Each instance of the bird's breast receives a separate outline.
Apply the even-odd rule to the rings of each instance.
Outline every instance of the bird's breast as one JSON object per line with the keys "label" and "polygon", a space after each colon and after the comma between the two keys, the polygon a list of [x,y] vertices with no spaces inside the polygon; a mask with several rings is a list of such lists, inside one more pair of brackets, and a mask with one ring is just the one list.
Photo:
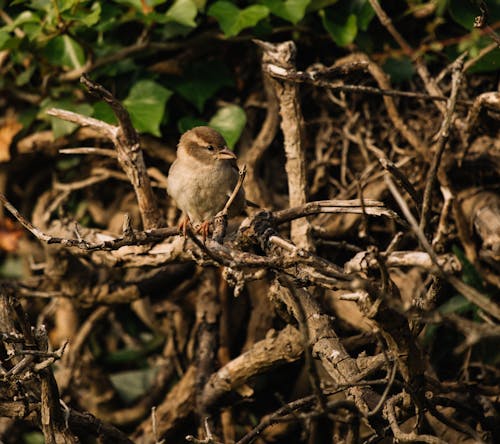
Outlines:
{"label": "bird's breast", "polygon": [[[217,161],[212,165],[204,165],[194,161],[186,161],[178,159],[173,163],[169,173],[167,186],[169,193],[175,200],[179,208],[187,214],[194,223],[210,219],[222,210],[238,179],[238,173],[232,166],[230,162]],[[239,195],[245,196],[240,191],[237,201],[241,200]]]}

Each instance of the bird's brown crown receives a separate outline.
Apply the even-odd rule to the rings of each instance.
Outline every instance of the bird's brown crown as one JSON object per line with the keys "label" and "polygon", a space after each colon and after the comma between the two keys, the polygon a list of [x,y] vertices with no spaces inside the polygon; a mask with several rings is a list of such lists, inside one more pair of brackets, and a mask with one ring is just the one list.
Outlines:
{"label": "bird's brown crown", "polygon": [[187,145],[200,147],[206,147],[211,146],[215,149],[224,149],[226,146],[226,142],[220,133],[213,129],[209,127],[205,126],[199,126],[201,127],[196,127],[184,133],[181,138],[179,144],[182,145]]}
{"label": "bird's brown crown", "polygon": [[184,157],[184,155],[189,155],[198,160],[205,162],[213,161],[217,158],[217,154],[227,149],[226,141],[224,139],[216,130],[206,126],[199,126],[201,127],[196,127],[184,133],[180,139],[178,147],[178,157]]}

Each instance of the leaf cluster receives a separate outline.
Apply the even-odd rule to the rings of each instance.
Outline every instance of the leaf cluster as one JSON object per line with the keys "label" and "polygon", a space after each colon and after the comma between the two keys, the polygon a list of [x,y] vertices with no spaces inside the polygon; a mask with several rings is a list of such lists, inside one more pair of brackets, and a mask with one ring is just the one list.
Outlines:
{"label": "leaf cluster", "polygon": [[[196,125],[209,123],[224,133],[233,147],[247,122],[242,107],[229,98],[239,95],[242,77],[238,70],[245,69],[244,62],[232,54],[228,60],[227,52],[230,45],[248,42],[250,38],[276,39],[286,35],[297,41],[304,41],[321,51],[325,40],[337,55],[342,54],[344,48],[357,48],[371,55],[395,46],[391,36],[379,26],[369,0],[260,0],[255,2],[222,0],[118,0],[108,1],[82,0],[37,0],[8,2],[0,1],[3,25],[0,29],[0,50],[4,55],[0,89],[18,111],[24,134],[50,126],[56,137],[71,133],[75,126],[48,118],[44,111],[51,107],[63,108],[112,122],[112,111],[102,103],[89,104],[75,84],[81,73],[90,72],[95,79],[116,92],[127,108],[138,131],[159,137],[173,125],[180,133]],[[427,49],[429,58],[436,57],[435,52],[442,52],[452,58],[460,51],[469,50],[471,54],[478,53],[490,41],[473,28],[473,19],[480,12],[474,3],[455,0],[433,2],[407,1],[390,6],[397,21],[410,23],[419,39],[432,42]],[[384,67],[395,81],[405,81],[415,75],[408,56],[394,50],[386,56]],[[473,68],[479,71],[498,69],[499,51],[494,51]],[[500,17],[500,2],[489,3],[489,19],[492,23]]]}

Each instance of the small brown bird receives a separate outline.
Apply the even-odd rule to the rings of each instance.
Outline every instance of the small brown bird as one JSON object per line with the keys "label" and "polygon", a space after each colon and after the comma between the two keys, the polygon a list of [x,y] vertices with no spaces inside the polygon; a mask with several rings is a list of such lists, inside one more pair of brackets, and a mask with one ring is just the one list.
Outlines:
{"label": "small brown bird", "polygon": [[[169,194],[176,201],[178,208],[182,210],[188,219],[184,218],[181,227],[185,231],[189,221],[194,224],[201,223],[200,230],[206,238],[210,221],[224,207],[237,183],[239,175],[236,160],[236,155],[228,149],[224,138],[214,129],[204,126],[200,126],[185,132],[180,139],[177,150],[177,158],[170,168],[168,177],[167,188]],[[228,211],[228,217],[236,216],[242,213],[246,204],[244,188],[242,186]]]}

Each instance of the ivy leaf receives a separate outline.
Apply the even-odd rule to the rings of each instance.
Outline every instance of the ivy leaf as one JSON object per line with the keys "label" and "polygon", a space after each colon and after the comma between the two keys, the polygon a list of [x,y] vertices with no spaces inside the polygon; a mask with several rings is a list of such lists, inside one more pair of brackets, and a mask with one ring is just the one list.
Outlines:
{"label": "ivy leaf", "polygon": [[118,122],[116,116],[113,111],[111,107],[105,102],[97,102],[93,104],[93,112],[92,116],[97,119],[113,125],[116,125]]}
{"label": "ivy leaf", "polygon": [[101,13],[101,3],[95,2],[90,9],[85,8],[81,7],[75,10],[72,7],[70,11],[62,12],[62,17],[67,21],[77,21],[82,23],[88,27],[92,26],[99,22],[100,17]]}
{"label": "ivy leaf", "polygon": [[127,403],[131,403],[148,392],[153,385],[157,371],[155,368],[145,368],[147,369],[122,371],[110,375],[110,380],[120,397]]}
{"label": "ivy leaf", "polygon": [[375,16],[375,12],[368,0],[357,0],[352,4],[354,5],[353,10],[357,17],[357,24],[359,28],[363,31],[367,30],[370,23]]}
{"label": "ivy leaf", "polygon": [[37,431],[33,432],[29,432],[23,433],[22,437],[23,441],[23,444],[44,444],[45,440],[44,435],[40,432],[35,432]]}
{"label": "ivy leaf", "polygon": [[233,149],[236,143],[239,139],[246,123],[246,115],[243,109],[236,105],[229,105],[219,109],[215,115],[209,120],[209,125],[220,132],[225,139],[229,148]]}
{"label": "ivy leaf", "polygon": [[195,105],[199,112],[203,111],[205,103],[209,98],[213,97],[218,90],[225,86],[233,86],[233,80],[230,72],[223,62],[216,60],[211,61],[201,62],[188,66],[181,79],[174,82],[173,87],[180,95]]}
{"label": "ivy leaf", "polygon": [[474,20],[475,16],[480,15],[479,8],[475,7],[471,2],[458,1],[454,0],[450,0],[448,4],[448,11],[453,20],[457,23],[464,27],[465,29],[472,30],[474,26]]}
{"label": "ivy leaf", "polygon": [[[89,116],[92,114],[93,110],[92,106],[88,104],[76,104],[68,100],[55,100],[48,98],[42,102],[39,116],[42,118],[46,118],[45,111],[50,108],[58,108],[75,112],[84,115]],[[57,138],[72,133],[79,125],[54,117],[49,117],[54,138]]]}
{"label": "ivy leaf", "polygon": [[[462,26],[466,29],[470,30],[474,29],[474,19],[481,14],[478,4],[481,2],[475,1],[470,1],[466,2],[462,0],[450,0],[447,2],[448,8],[448,12],[454,21]],[[500,2],[496,1],[488,2],[488,23],[494,23],[500,19]]]}
{"label": "ivy leaf", "polygon": [[312,0],[263,0],[262,3],[275,15],[281,18],[294,24],[298,23],[304,16],[307,7]]}
{"label": "ivy leaf", "polygon": [[343,20],[339,17],[333,17],[332,11],[328,10],[320,10],[319,13],[324,27],[329,33],[337,45],[341,46],[345,46],[353,42],[358,32],[357,21],[356,15],[350,13],[346,20]]}
{"label": "ivy leaf", "polygon": [[159,137],[161,135],[159,127],[165,113],[165,106],[172,93],[171,91],[159,84],[151,80],[141,80],[132,87],[127,98],[122,102],[129,112],[134,126],[138,132],[147,132]]}
{"label": "ivy leaf", "polygon": [[338,0],[311,0],[309,5],[307,8],[307,12],[315,12],[322,9],[326,8],[338,2]]}
{"label": "ivy leaf", "polygon": [[72,69],[78,68],[82,67],[85,61],[85,56],[82,46],[73,39],[67,35],[63,35],[54,38],[47,43],[44,52],[49,62],[54,65]]}
{"label": "ivy leaf", "polygon": [[180,24],[190,27],[196,27],[195,19],[198,12],[198,8],[193,0],[176,0],[166,13],[166,16],[169,21],[173,21]]}
{"label": "ivy leaf", "polygon": [[269,10],[266,6],[260,5],[254,5],[241,9],[228,1],[220,0],[210,6],[207,12],[208,15],[216,18],[222,30],[227,37],[238,35],[243,29],[255,26],[258,22],[269,15]]}
{"label": "ivy leaf", "polygon": [[148,12],[149,12],[149,8],[153,8],[158,5],[162,4],[166,2],[166,0],[147,0],[147,2],[143,2],[142,0],[114,0],[114,2],[121,4],[127,4],[132,6],[138,11],[143,13]]}
{"label": "ivy leaf", "polygon": [[0,51],[6,49],[13,49],[18,47],[20,42],[21,41],[17,38],[11,37],[10,33],[6,32],[5,32],[0,29]]}
{"label": "ivy leaf", "polygon": [[396,83],[400,83],[411,79],[415,73],[415,70],[411,61],[408,57],[402,57],[400,58],[391,58],[387,59],[383,66],[383,70],[388,73],[390,77],[392,82]]}
{"label": "ivy leaf", "polygon": [[207,124],[206,122],[201,119],[198,118],[193,116],[185,116],[178,120],[177,125],[179,132],[182,134],[187,131],[195,127],[200,126],[206,126]]}
{"label": "ivy leaf", "polygon": [[498,72],[500,69],[500,49],[496,48],[488,54],[483,57],[474,64],[467,72],[473,74],[471,73],[486,72]]}

